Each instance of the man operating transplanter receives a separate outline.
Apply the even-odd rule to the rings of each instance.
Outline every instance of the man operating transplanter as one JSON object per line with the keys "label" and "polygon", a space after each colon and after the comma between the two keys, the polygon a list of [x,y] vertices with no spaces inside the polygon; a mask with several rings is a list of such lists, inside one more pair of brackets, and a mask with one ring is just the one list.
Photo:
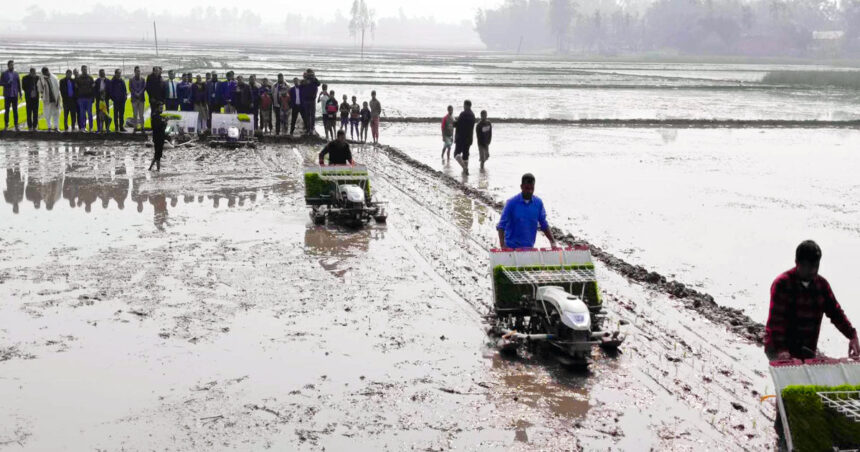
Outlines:
{"label": "man operating transplanter", "polygon": [[820,247],[813,241],[808,240],[801,243],[796,250],[795,267],[783,273],[776,278],[771,287],[770,309],[765,332],[765,352],[770,360],[781,359],[805,359],[814,358],[817,354],[818,339],[823,315],[827,316],[838,330],[849,340],[848,354],[852,357],[860,357],[860,345],[856,332],[837,301],[827,280],[818,274],[819,265],[822,255]]}
{"label": "man operating transplanter", "polygon": [[525,173],[521,179],[521,193],[509,199],[506,203],[497,227],[499,237],[500,247],[513,249],[534,248],[538,227],[545,234],[552,247],[556,247],[555,240],[546,219],[546,213],[542,200],[534,195],[535,177],[529,173]]}

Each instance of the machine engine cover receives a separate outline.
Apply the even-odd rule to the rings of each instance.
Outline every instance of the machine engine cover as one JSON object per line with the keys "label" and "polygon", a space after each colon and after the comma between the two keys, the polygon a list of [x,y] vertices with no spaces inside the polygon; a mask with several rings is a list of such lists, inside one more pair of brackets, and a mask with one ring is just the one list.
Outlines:
{"label": "machine engine cover", "polygon": [[564,325],[573,330],[580,331],[591,331],[591,316],[587,305],[580,297],[570,294],[561,287],[555,286],[544,286],[537,289],[537,300],[547,302],[553,305],[558,311],[560,315],[560,319]]}
{"label": "machine engine cover", "polygon": [[365,199],[365,194],[364,190],[356,185],[341,185],[339,188],[342,200],[346,201],[350,203],[363,203]]}

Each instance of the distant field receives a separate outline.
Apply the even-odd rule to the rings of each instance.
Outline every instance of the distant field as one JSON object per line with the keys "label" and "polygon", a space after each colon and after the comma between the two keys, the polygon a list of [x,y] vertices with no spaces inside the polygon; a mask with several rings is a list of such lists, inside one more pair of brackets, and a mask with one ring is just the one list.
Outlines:
{"label": "distant field", "polygon": [[817,86],[830,86],[856,89],[860,88],[860,71],[825,71],[772,71],[767,73],[764,77],[762,81],[769,84],[806,85]]}

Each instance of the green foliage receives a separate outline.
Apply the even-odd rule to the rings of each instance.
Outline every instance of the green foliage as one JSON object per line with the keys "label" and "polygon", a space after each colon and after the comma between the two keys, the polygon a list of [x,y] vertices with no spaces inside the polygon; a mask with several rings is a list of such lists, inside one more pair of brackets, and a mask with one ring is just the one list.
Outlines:
{"label": "green foliage", "polygon": [[247,114],[239,114],[238,113],[237,118],[240,122],[250,122],[251,119],[249,115]]}
{"label": "green foliage", "polygon": [[843,415],[823,405],[817,393],[832,391],[860,391],[860,386],[845,385],[836,387],[814,386],[788,386],[782,392],[783,403],[787,414],[794,447],[797,451],[802,452],[832,451],[834,446],[844,449],[854,449],[860,446],[860,424],[853,422]]}
{"label": "green foliage", "polygon": [[[335,188],[334,182],[326,181],[321,178],[318,172],[304,173],[305,189],[305,198],[319,198],[323,196],[328,196]],[[340,184],[348,184],[353,183],[360,186],[362,182],[365,184],[366,197],[371,197],[371,188],[369,180],[358,179],[354,181],[339,181]],[[325,172],[326,175],[355,175],[359,176],[368,174],[366,172],[360,173],[355,173],[348,171],[339,171],[335,172]]]}
{"label": "green foliage", "polygon": [[161,114],[162,118],[166,120],[181,120],[182,116],[178,114],[174,113],[169,113],[165,112]]}
{"label": "green foliage", "polygon": [[[523,270],[534,269],[551,270],[594,269],[593,264],[586,264],[584,265],[556,266],[539,266],[513,267],[497,266],[493,268],[493,279],[496,301],[496,307],[501,308],[513,308],[519,306],[519,301],[524,295],[531,296],[533,292],[531,285],[516,285],[511,282],[503,272],[505,269],[512,270]],[[599,288],[596,282],[588,282],[585,288],[585,301],[590,306],[594,306],[602,304]],[[573,284],[572,293],[577,294],[582,293],[583,283]],[[569,288],[569,284],[545,284],[548,285],[557,285]]]}
{"label": "green foliage", "polygon": [[763,78],[763,83],[776,84],[799,85],[824,86],[830,86],[856,89],[860,89],[860,71],[769,71]]}

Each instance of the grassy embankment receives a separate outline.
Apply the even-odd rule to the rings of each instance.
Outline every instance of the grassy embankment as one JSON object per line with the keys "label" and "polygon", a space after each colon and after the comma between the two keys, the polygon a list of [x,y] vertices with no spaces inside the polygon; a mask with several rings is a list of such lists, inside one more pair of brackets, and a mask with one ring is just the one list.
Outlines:
{"label": "grassy embankment", "polygon": [[[19,99],[19,127],[26,127],[26,110],[25,103]],[[43,115],[43,104],[40,100],[39,113],[39,121],[38,130],[47,130],[47,124]],[[124,122],[129,118],[133,117],[131,98],[127,96],[124,114]],[[63,116],[62,100],[60,106],[60,112],[59,129],[62,130],[64,125]],[[0,105],[0,123],[5,119],[5,104]],[[96,129],[96,119],[97,113],[95,110],[95,102],[93,102],[93,128]],[[149,106],[148,96],[145,101],[144,112],[145,116]],[[146,118],[144,128],[150,128],[150,119]],[[113,115],[113,103],[111,103],[111,108],[110,112],[112,121]],[[0,100],[3,96],[3,88],[0,86]],[[128,80],[125,80],[127,90],[128,92]],[[10,119],[10,128],[12,121],[14,117]]]}
{"label": "grassy embankment", "polygon": [[830,71],[823,70],[819,71],[772,71],[767,73],[762,80],[762,83],[788,85],[798,85],[847,88],[854,89],[860,89],[860,71]]}

